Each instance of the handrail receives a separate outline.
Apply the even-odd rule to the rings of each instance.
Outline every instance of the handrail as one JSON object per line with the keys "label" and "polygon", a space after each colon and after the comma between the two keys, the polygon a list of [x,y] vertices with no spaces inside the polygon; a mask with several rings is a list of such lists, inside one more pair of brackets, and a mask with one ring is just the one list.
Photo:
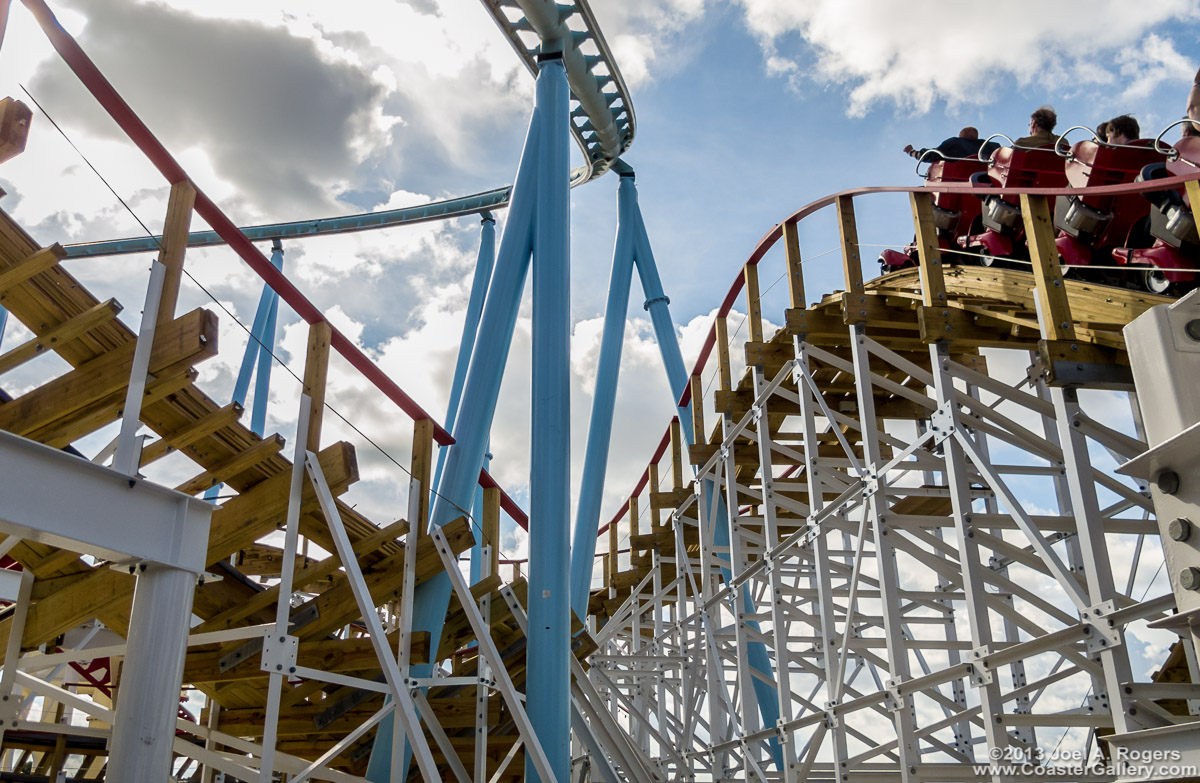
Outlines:
{"label": "handrail", "polygon": [[984,157],[984,151],[992,140],[996,138],[1002,138],[1008,141],[1010,148],[1015,146],[1013,139],[1002,133],[994,133],[987,137],[979,149],[976,155],[976,159],[980,162],[990,162],[991,153],[988,154],[988,157]]}
{"label": "handrail", "polygon": [[975,156],[959,157],[948,156],[940,152],[935,148],[929,148],[918,158],[915,170],[916,174],[926,179],[928,178],[928,168],[923,175],[919,169],[920,165],[925,162],[927,157],[933,155],[937,155],[937,160],[930,160],[931,165],[936,162],[943,161],[974,162],[978,160]]}
{"label": "handrail", "polygon": [[1069,159],[1071,158],[1071,148],[1069,145],[1065,151],[1060,152],[1060,146],[1062,141],[1074,130],[1080,129],[1087,130],[1093,137],[1098,142],[1102,141],[1093,129],[1087,127],[1082,125],[1077,125],[1069,128],[1056,138],[1053,149],[1058,156]]}
{"label": "handrail", "polygon": [[[718,309],[689,377],[701,375],[715,346],[717,320],[727,316],[745,284],[743,269],[747,266],[756,266],[782,237],[784,224],[794,224],[822,209],[834,204],[841,198],[884,193],[915,193],[936,194],[940,193],[977,194],[979,189],[963,183],[943,183],[936,186],[886,186],[853,188],[822,197],[805,205],[774,226],[763,235],[739,271]],[[1057,187],[998,187],[987,190],[989,194],[1004,195],[1078,196],[1091,195],[1115,195],[1169,190],[1200,179],[1200,170],[1194,173],[1143,182],[1127,183],[1079,188]],[[645,486],[648,479],[648,469],[608,524],[601,527],[597,534],[606,532],[610,525],[617,524],[629,508],[629,497],[636,497]],[[656,463],[665,452],[671,430],[669,423],[665,435],[650,460]],[[681,408],[691,402],[691,384],[688,383],[677,401],[677,406]]]}
{"label": "handrail", "polygon": [[[1185,117],[1172,123],[1164,128],[1155,138],[1153,146],[1156,152],[1166,155],[1169,161],[1174,162],[1180,159],[1180,155],[1179,150],[1172,146],[1164,150],[1161,146],[1161,139],[1170,129],[1188,122],[1194,122],[1189,118]],[[1196,167],[1196,164],[1184,158],[1184,162]]]}

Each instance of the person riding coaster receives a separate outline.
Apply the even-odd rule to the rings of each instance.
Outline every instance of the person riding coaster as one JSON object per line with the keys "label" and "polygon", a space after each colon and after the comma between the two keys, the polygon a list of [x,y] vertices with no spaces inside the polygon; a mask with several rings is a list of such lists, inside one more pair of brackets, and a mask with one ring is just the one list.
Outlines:
{"label": "person riding coaster", "polygon": [[[1144,232],[1153,243],[1147,248],[1148,241],[1131,242],[1111,250],[1111,255],[1116,264],[1137,269],[1140,285],[1153,294],[1179,295],[1196,286],[1200,267],[1200,245],[1194,212],[1185,188],[1150,192],[1142,194],[1149,203],[1148,215],[1141,223]],[[1173,148],[1161,146],[1162,134],[1181,123],[1175,122],[1152,141],[1155,149],[1165,155],[1167,160],[1146,165],[1137,176],[1135,181],[1141,182],[1193,173],[1200,167],[1200,137],[1187,135],[1180,139]]]}
{"label": "person riding coaster", "polygon": [[[957,193],[938,192],[933,194],[933,218],[937,233],[938,244],[945,260],[953,261],[957,255],[957,238],[968,232],[980,214],[980,202],[976,199]],[[986,171],[987,163],[975,157],[947,157],[932,149],[924,151],[917,164],[917,172],[923,176],[928,186],[934,186],[945,183],[966,183],[973,174]],[[915,266],[917,262],[917,250],[915,240],[902,250],[884,249],[878,259],[883,274]],[[921,164],[933,160],[922,175],[920,171]]]}
{"label": "person riding coaster", "polygon": [[[986,170],[986,162],[980,161],[1000,146],[994,142],[980,140],[978,130],[972,126],[963,127],[957,136],[946,139],[936,147],[917,150],[910,143],[902,151],[917,159],[916,173],[925,179],[927,185],[935,186],[942,183],[966,183],[972,174]],[[940,192],[933,194],[933,216],[940,248],[944,254],[958,250],[955,240],[971,226],[979,211],[979,204],[973,199],[964,199],[961,194]],[[882,274],[913,266],[917,264],[917,252],[915,240],[901,251],[885,249],[878,258]],[[922,174],[920,166],[929,162],[929,167]],[[952,255],[947,260],[954,260]]]}
{"label": "person riding coaster", "polygon": [[[1111,268],[1084,271],[1084,267],[1111,266],[1111,251],[1117,247],[1148,247],[1153,240],[1145,226],[1151,207],[1140,194],[1104,195],[1082,194],[1057,197],[1053,224],[1059,230],[1056,243],[1065,274],[1084,275],[1098,282],[1123,286],[1131,281],[1129,276]],[[1101,141],[1097,134],[1066,149],[1063,142],[1071,132],[1083,126],[1071,128],[1060,136],[1054,150],[1066,160],[1065,171],[1069,188],[1079,188],[1134,183],[1145,166],[1166,161],[1167,150],[1156,150],[1151,139],[1138,139],[1139,129],[1133,118],[1123,116],[1110,121],[1108,142]]]}

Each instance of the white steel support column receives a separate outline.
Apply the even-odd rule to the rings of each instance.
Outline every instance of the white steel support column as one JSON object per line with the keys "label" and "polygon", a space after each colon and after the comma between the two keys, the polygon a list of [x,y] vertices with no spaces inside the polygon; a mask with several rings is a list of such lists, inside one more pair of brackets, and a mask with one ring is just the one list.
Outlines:
{"label": "white steel support column", "polygon": [[[965,592],[972,643],[976,646],[968,658],[973,667],[971,680],[979,695],[989,759],[1002,759],[1009,743],[1002,717],[1004,712],[999,683],[995,673],[982,667],[981,662],[993,649],[991,619],[988,610],[980,546],[975,540],[973,511],[966,457],[956,437],[964,431],[959,412],[959,398],[949,371],[949,355],[945,342],[930,345],[930,354],[938,406],[932,417],[933,442],[942,444],[945,463],[945,474],[950,491],[962,584]],[[998,769],[993,767],[992,781],[999,781]]]}
{"label": "white steel support column", "polygon": [[[900,584],[893,543],[888,538],[886,493],[883,478],[875,473],[881,465],[878,424],[875,414],[874,395],[864,325],[860,322],[852,327],[851,344],[860,427],[864,456],[865,482],[872,486],[865,501],[865,511],[874,540],[880,585],[882,614],[891,683],[898,684],[911,678],[910,662],[904,637],[898,595]],[[915,718],[911,697],[893,697],[890,706],[897,735],[901,779],[906,783],[914,778],[920,754],[915,732]]]}
{"label": "white steel support column", "polygon": [[[1105,622],[1104,616],[1116,610],[1117,591],[1115,587],[1085,435],[1079,429],[1081,415],[1076,390],[1052,386],[1050,393],[1055,409],[1071,501],[1078,528],[1078,540],[1086,577],[1092,617],[1083,619],[1099,624]],[[1162,724],[1138,710],[1124,692],[1122,684],[1134,681],[1122,630],[1121,643],[1117,645],[1109,644],[1103,634],[1098,634],[1099,658],[1103,665],[1103,693],[1097,691],[1096,696],[1111,709],[1116,733],[1124,733]]]}
{"label": "white steel support column", "polygon": [[[760,727],[760,722],[752,671],[749,660],[747,620],[753,619],[746,616],[745,608],[749,597],[749,582],[741,577],[747,565],[743,545],[736,477],[736,464],[733,441],[727,436],[733,423],[730,417],[726,416],[723,421],[724,447],[724,493],[729,520],[730,540],[730,568],[733,586],[732,595],[733,623],[736,647],[736,667],[740,686],[738,690],[739,722],[738,736],[744,736],[756,732]],[[755,743],[743,744],[745,778],[749,780],[749,770],[755,767],[760,759]]]}
{"label": "white steel support column", "polygon": [[[760,399],[766,385],[762,366],[757,366],[752,369],[754,395],[760,402],[754,406],[752,414],[756,424],[762,498],[761,510],[764,518],[765,551],[773,550],[780,542],[773,488],[774,480],[768,399]],[[771,616],[780,722],[785,725],[792,720],[791,657],[788,650],[788,625],[784,603],[784,590],[778,560],[767,563],[767,575],[770,593],[768,597]],[[792,734],[785,733],[780,737],[783,756],[783,778],[786,783],[795,783],[797,773],[796,752]]]}
{"label": "white steel support column", "polygon": [[178,697],[187,645],[196,573],[156,563],[142,563],[139,569],[132,605],[126,655],[126,675],[121,682],[110,750],[107,774],[115,781],[157,781],[169,778],[175,723],[179,708]]}
{"label": "white steel support column", "polygon": [[[825,483],[822,478],[823,469],[818,467],[819,447],[815,421],[817,410],[812,390],[808,385],[806,375],[799,368],[810,371],[810,364],[806,345],[798,335],[794,340],[796,363],[795,375],[804,430],[803,447],[804,460],[803,464],[809,495],[809,512],[808,527],[812,542],[814,561],[813,583],[817,592],[817,606],[821,624],[821,639],[823,643],[819,665],[823,665],[825,673],[827,730],[832,733],[833,762],[837,771],[837,782],[844,783],[849,780],[848,757],[845,727],[834,711],[840,701],[842,686],[836,675],[839,646],[831,578],[832,565],[829,553],[827,532],[815,518],[824,506]],[[851,629],[847,625],[846,632],[841,638],[841,644],[848,643]]]}

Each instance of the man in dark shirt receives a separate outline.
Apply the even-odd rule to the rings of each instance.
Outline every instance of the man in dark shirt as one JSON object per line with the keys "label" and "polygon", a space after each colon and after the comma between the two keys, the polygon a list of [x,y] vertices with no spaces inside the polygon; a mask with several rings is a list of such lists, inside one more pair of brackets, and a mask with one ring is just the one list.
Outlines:
{"label": "man in dark shirt", "polygon": [[985,145],[979,139],[977,129],[969,126],[963,128],[957,137],[948,138],[936,147],[931,149],[915,149],[911,144],[904,147],[904,152],[913,157],[919,159],[928,152],[933,152],[925,159],[934,161],[946,158],[972,158],[977,156],[981,147],[985,148],[985,159],[1000,145],[994,142],[989,142]]}

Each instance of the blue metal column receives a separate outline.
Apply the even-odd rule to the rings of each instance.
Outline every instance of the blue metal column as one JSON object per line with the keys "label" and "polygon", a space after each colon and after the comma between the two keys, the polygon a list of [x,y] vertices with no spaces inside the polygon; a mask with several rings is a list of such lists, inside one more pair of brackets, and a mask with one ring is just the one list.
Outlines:
{"label": "blue metal column", "polygon": [[635,240],[638,229],[636,187],[632,173],[622,173],[618,190],[618,221],[599,360],[571,556],[571,608],[581,620],[586,620],[606,471],[609,454],[617,383],[619,374],[633,269]]}
{"label": "blue metal column", "polygon": [[[432,500],[430,526],[447,524],[471,506],[487,447],[497,400],[520,305],[532,249],[539,134],[539,109],[536,104],[526,137],[492,279],[481,317],[476,350],[472,354],[452,435],[456,439],[448,451],[437,495]],[[431,651],[438,648],[452,589],[449,579],[443,572],[418,586],[414,598],[413,631],[430,631]],[[392,748],[392,716],[380,722],[366,776],[372,783],[389,783]],[[412,677],[428,677],[432,670],[432,663],[411,668]],[[405,746],[405,771],[411,754]]]}
{"label": "blue metal column", "polygon": [[[537,200],[533,249],[532,418],[530,498],[530,542],[526,700],[528,715],[558,782],[570,780],[570,590],[567,566],[570,556],[570,226],[568,100],[570,95],[561,54],[541,54],[536,100],[540,130]],[[540,779],[527,756],[526,782],[537,783]]]}
{"label": "blue metal column", "polygon": [[0,342],[3,341],[8,315],[8,311],[0,305]]}
{"label": "blue metal column", "polygon": [[[264,434],[267,401],[269,396],[269,382],[275,337],[278,305],[278,295],[268,284],[264,284],[232,396],[232,402],[244,406],[257,361],[257,380],[251,418],[251,430],[260,436]],[[273,243],[271,262],[276,269],[282,271],[284,253],[280,240],[276,239]],[[204,498],[211,501],[218,498],[222,484],[216,484],[205,491]]]}
{"label": "blue metal column", "polygon": [[[270,305],[263,331],[259,338],[261,343],[257,344],[258,352],[254,397],[251,420],[251,430],[261,437],[265,431],[265,423],[267,407],[269,399],[270,380],[273,363],[273,353],[275,344],[279,298],[277,293],[271,290]],[[282,250],[278,250],[279,254],[282,260]]]}
{"label": "blue metal column", "polygon": [[[495,220],[489,211],[482,214],[480,242],[469,301],[459,347],[444,427],[448,430],[453,430],[457,417],[462,390],[478,333],[479,324],[494,265],[495,255]],[[438,487],[448,450],[443,446],[439,451],[438,460],[432,484]]]}
{"label": "blue metal column", "polygon": [[[669,308],[669,299],[664,293],[640,210],[636,210],[638,226],[635,254],[635,259],[646,299],[644,306],[650,315],[673,395],[678,401],[687,386],[687,375]],[[748,646],[749,663],[751,667],[761,673],[769,682],[754,678],[753,683],[764,727],[770,728],[778,724],[779,710],[772,666],[766,646],[761,642],[750,642]],[[729,520],[726,505],[723,501],[718,504],[718,511],[714,531],[714,546],[729,547]],[[693,444],[695,439],[689,405],[678,409],[681,426],[688,444]],[[770,739],[771,754],[778,768],[782,768],[783,754],[777,738]],[[743,591],[743,612],[753,614],[756,610],[748,591]],[[709,502],[713,492],[720,491],[710,480],[704,483],[705,501]],[[729,569],[721,568],[723,578],[727,583],[732,575]],[[760,628],[758,621],[748,621],[748,626],[756,633]],[[702,400],[692,399],[691,404],[702,404]]]}
{"label": "blue metal column", "polygon": [[[472,586],[480,581],[482,569],[482,562],[484,542],[481,534],[482,530],[483,508],[483,493],[476,489],[473,507],[473,517],[476,521],[476,529],[473,531],[476,539],[471,551],[470,570],[470,578],[469,582]],[[484,456],[483,470],[489,470],[492,457],[489,443],[489,450]],[[497,550],[499,541],[487,542],[492,546],[493,550]]]}

